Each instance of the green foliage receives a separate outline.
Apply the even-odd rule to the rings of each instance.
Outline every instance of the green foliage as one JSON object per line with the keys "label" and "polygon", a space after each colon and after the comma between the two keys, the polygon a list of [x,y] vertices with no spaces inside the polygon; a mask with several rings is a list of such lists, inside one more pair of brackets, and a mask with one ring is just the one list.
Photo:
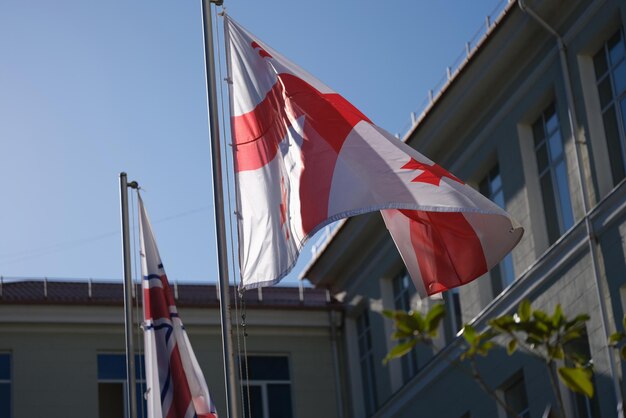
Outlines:
{"label": "green foliage", "polygon": [[559,367],[558,372],[559,376],[564,383],[573,391],[583,394],[589,398],[593,397],[594,389],[592,382],[592,372],[589,368],[569,367]]}
{"label": "green foliage", "polygon": [[[571,391],[593,397],[593,373],[590,360],[575,350],[575,342],[585,335],[585,323],[591,318],[586,314],[580,314],[571,319],[566,317],[560,305],[556,305],[554,311],[550,314],[538,309],[534,310],[528,300],[524,300],[518,307],[517,312],[511,315],[505,315],[491,319],[486,330],[480,333],[470,323],[464,326],[462,335],[466,346],[460,360],[468,360],[473,367],[473,376],[484,389],[486,385],[478,373],[475,359],[479,356],[485,357],[496,345],[494,338],[501,337],[509,355],[521,350],[541,359],[547,366],[562,410],[562,404],[556,383],[557,376]],[[385,364],[389,361],[406,355],[418,344],[432,345],[446,311],[442,303],[434,306],[424,315],[419,312],[383,311],[383,315],[393,320],[395,327],[392,338],[398,342],[383,360]],[[626,331],[614,333],[609,342],[616,347],[624,342],[621,351],[622,357],[626,360]],[[623,325],[626,330],[626,317]]]}
{"label": "green foliage", "polygon": [[[510,355],[520,348],[524,348],[527,352],[542,359],[552,369],[559,361],[566,361],[571,367],[559,367],[558,374],[560,380],[571,390],[589,397],[593,397],[592,372],[589,359],[570,348],[568,344],[582,337],[585,332],[585,323],[590,317],[586,314],[581,314],[570,320],[564,314],[560,305],[556,305],[553,313],[549,314],[540,310],[533,310],[530,302],[526,300],[520,304],[516,313],[512,315],[505,315],[490,320],[489,325],[496,334],[503,336],[506,342],[507,352]],[[473,348],[470,343],[465,353],[471,353]]]}
{"label": "green foliage", "polygon": [[485,357],[491,349],[495,347],[495,345],[492,339],[495,335],[494,331],[488,330],[482,333],[478,333],[473,326],[466,324],[463,329],[463,336],[467,345],[467,349],[461,356],[461,360],[472,359],[479,355]]}
{"label": "green foliage", "polygon": [[428,345],[432,344],[432,339],[437,336],[439,326],[445,315],[445,308],[443,304],[437,304],[432,307],[424,316],[421,312],[411,311],[410,312],[385,310],[381,313],[386,317],[394,320],[395,330],[392,335],[393,340],[399,341],[397,345],[391,350],[383,360],[384,365],[393,359],[399,358],[410,352],[413,347],[419,343]]}

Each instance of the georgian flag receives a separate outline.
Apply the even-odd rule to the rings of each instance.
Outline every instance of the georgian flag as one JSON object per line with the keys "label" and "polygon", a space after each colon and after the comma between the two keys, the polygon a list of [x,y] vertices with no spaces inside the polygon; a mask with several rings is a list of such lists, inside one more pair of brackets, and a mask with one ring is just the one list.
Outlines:
{"label": "georgian flag", "polygon": [[226,16],[225,27],[231,91],[231,125],[236,176],[240,269],[244,289],[275,284],[291,270],[303,245],[310,236],[329,223],[350,216],[380,210],[420,295],[429,295],[464,284],[480,276],[498,263],[520,240],[523,232],[506,212],[429,159],[377,126],[344,98],[284,57]]}
{"label": "georgian flag", "polygon": [[150,223],[141,198],[139,196],[141,256],[142,273],[143,277],[144,345],[145,352],[147,412],[149,418],[218,418],[203,375],[192,349],[182,322],[179,317],[172,293],[158,251]]}

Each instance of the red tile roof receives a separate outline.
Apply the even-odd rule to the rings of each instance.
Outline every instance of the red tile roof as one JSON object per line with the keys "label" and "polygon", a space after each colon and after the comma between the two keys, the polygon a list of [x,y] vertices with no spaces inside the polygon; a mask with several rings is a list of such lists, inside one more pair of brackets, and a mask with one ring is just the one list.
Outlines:
{"label": "red tile roof", "polygon": [[[30,280],[5,282],[0,285],[0,304],[100,305],[123,305],[123,288],[122,283],[106,282]],[[324,289],[302,288],[302,298],[298,287],[268,287],[262,289],[261,293],[256,290],[247,291],[244,295],[244,301],[247,307],[253,309],[313,309],[320,310],[341,309],[341,303],[332,298],[328,299],[327,293]],[[174,292],[177,306],[182,307],[219,307],[217,287],[212,284],[170,284]],[[231,306],[234,302],[235,288],[230,287]]]}

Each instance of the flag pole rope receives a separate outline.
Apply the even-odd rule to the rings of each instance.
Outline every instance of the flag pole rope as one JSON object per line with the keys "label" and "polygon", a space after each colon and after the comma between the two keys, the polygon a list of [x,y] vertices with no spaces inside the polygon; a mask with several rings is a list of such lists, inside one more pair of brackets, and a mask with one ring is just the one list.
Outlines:
{"label": "flag pole rope", "polygon": [[[141,278],[138,271],[137,255],[139,251],[136,242],[136,227],[135,220],[139,215],[135,208],[137,207],[135,204],[139,191],[139,187],[137,187],[136,192],[138,194],[132,194],[131,201],[132,237],[133,235],[132,249],[134,261],[134,275],[133,286],[135,289],[135,302],[136,308],[135,313],[138,326],[136,327],[138,347],[139,357],[139,373],[140,379],[143,374],[143,361],[141,360],[143,355],[143,334],[141,325],[142,323],[139,307],[139,301],[140,293],[142,293]],[[144,409],[144,403],[142,400],[139,407],[142,417],[146,416]],[[144,399],[144,381],[140,386],[142,390],[142,399]],[[140,287],[136,287],[138,283]]]}
{"label": "flag pole rope", "polygon": [[[243,334],[244,346],[243,359],[246,369],[246,379],[247,399],[250,399],[247,369],[247,356],[245,339],[247,335],[245,329],[245,313],[242,313],[242,330],[240,330],[238,318],[236,324],[237,355],[238,359],[238,369],[240,385],[240,394],[242,405],[244,399],[244,388],[242,384],[243,378],[242,360],[241,337]],[[227,202],[228,212],[232,216],[233,212],[232,207],[231,176],[230,161],[229,157],[225,150],[226,179]],[[231,217],[228,222],[229,228],[229,233],[232,271],[236,272],[235,259],[233,222]],[[219,93],[221,112],[222,126],[226,127],[225,118],[225,102],[223,90],[223,84],[220,84]],[[243,294],[240,292],[234,296],[235,317],[239,318],[240,304],[243,304]],[[219,79],[224,83],[223,72],[222,53],[219,47],[217,53]],[[219,28],[219,20],[217,15],[222,16],[226,13],[226,9],[222,4],[221,12],[216,14],[215,19],[215,27]],[[217,45],[221,45],[220,30],[216,30]],[[223,136],[224,145],[223,149],[227,150],[229,145],[226,139],[226,135]],[[248,404],[247,416],[251,417],[250,401]],[[242,410],[244,418],[246,415],[246,406],[244,404]]]}

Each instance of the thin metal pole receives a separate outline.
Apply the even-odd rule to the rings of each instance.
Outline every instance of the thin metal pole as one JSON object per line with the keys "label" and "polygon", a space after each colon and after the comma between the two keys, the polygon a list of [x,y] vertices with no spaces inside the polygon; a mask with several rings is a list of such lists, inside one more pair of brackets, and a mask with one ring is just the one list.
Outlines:
{"label": "thin metal pole", "polygon": [[217,250],[220,300],[220,307],[225,381],[226,403],[227,408],[226,417],[231,418],[238,417],[237,408],[237,400],[235,396],[237,392],[237,386],[234,363],[229,298],[229,279],[225,221],[222,169],[220,156],[221,156],[216,88],[216,72],[215,72],[211,2],[220,5],[221,1],[202,0],[202,9],[207,87],[212,166],[214,207],[216,230],[216,246]]}
{"label": "thin metal pole", "polygon": [[120,181],[120,199],[121,219],[123,258],[124,280],[124,302],[125,324],[126,359],[127,385],[127,416],[131,418],[136,418],[136,395],[135,354],[133,338],[132,297],[131,259],[130,252],[129,226],[127,180],[127,174],[123,172],[119,175]]}

